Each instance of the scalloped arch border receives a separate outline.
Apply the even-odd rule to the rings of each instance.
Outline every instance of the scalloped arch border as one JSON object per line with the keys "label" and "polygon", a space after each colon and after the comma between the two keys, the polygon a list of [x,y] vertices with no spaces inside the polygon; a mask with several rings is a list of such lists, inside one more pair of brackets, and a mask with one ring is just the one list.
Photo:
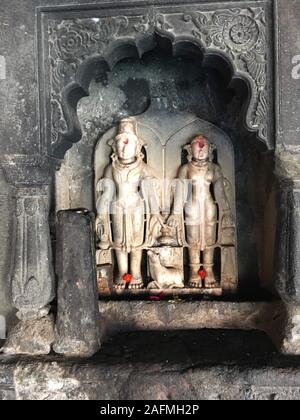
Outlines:
{"label": "scalloped arch border", "polygon": [[45,127],[42,134],[46,140],[46,152],[55,158],[62,159],[69,148],[81,139],[81,130],[77,114],[77,104],[80,99],[89,94],[89,85],[95,74],[101,68],[111,70],[115,64],[124,58],[134,57],[139,58],[145,53],[154,49],[156,45],[156,35],[169,39],[172,45],[174,56],[184,50],[182,46],[189,46],[189,50],[201,53],[203,57],[216,56],[221,57],[229,66],[232,79],[241,79],[247,84],[249,92],[249,100],[245,124],[250,131],[257,133],[257,137],[270,149],[274,148],[272,115],[271,66],[271,59],[267,44],[268,27],[272,24],[267,18],[268,1],[260,3],[258,7],[247,7],[247,3],[230,3],[219,4],[193,5],[191,10],[167,12],[168,6],[163,9],[156,7],[145,9],[145,13],[132,14],[134,11],[127,7],[126,14],[120,16],[121,9],[113,9],[109,15],[101,16],[101,10],[95,10],[86,17],[80,16],[80,9],[70,12],[70,18],[67,12],[43,12],[41,21],[44,32],[43,55],[43,70],[49,79],[41,81],[50,88],[42,90]]}

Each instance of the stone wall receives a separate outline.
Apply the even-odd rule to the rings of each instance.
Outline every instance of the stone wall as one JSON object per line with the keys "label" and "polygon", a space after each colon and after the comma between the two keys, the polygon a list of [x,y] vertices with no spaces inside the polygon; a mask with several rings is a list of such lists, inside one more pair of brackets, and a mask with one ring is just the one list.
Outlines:
{"label": "stone wall", "polygon": [[9,277],[9,261],[11,246],[11,229],[12,221],[11,212],[12,202],[11,191],[4,178],[2,171],[0,171],[0,315],[4,316],[9,321],[13,312],[13,310],[10,304],[8,294],[7,285]]}
{"label": "stone wall", "polygon": [[[36,7],[75,4],[94,4],[102,2],[90,0],[25,0],[1,0],[0,9],[0,125],[0,157],[7,154],[35,155],[45,151],[44,147],[46,140],[40,136],[39,123],[40,113],[37,63],[36,16]],[[273,63],[276,70],[277,108],[275,113],[277,132],[277,143],[279,150],[283,146],[288,151],[294,152],[297,166],[297,154],[300,150],[299,134],[300,130],[299,118],[300,110],[299,94],[300,90],[300,4],[298,0],[269,0],[274,4],[275,12],[274,39],[269,40],[271,49],[274,40],[277,62]],[[4,291],[7,282],[10,262],[10,250],[9,243],[11,236],[11,216],[14,210],[14,204],[9,201],[9,188],[0,174],[0,305],[0,314],[9,312],[9,303]],[[105,0],[101,3],[106,3],[114,6],[139,3],[134,0]],[[143,4],[156,5],[167,3],[162,0],[144,1]],[[185,3],[192,3],[194,0],[169,0],[170,4]],[[246,0],[239,1],[233,0],[233,6],[247,3]],[[197,3],[206,3],[208,0],[197,0]],[[220,3],[220,0],[211,0],[212,3]]]}

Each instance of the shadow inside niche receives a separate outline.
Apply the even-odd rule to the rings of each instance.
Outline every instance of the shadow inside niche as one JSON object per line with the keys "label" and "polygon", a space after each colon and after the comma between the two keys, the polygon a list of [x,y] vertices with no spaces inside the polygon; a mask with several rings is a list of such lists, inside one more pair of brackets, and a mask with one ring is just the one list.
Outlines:
{"label": "shadow inside niche", "polygon": [[118,334],[103,344],[101,351],[92,359],[96,363],[122,364],[141,363],[149,365],[157,363],[162,364],[166,367],[172,364],[180,364],[182,368],[197,366],[234,364],[258,367],[269,365],[299,365],[300,357],[287,357],[279,354],[274,345],[265,333],[256,331],[210,330],[205,330],[162,332],[139,332]]}
{"label": "shadow inside niche", "polygon": [[96,355],[89,359],[81,358],[69,358],[52,353],[48,356],[14,356],[0,355],[0,362],[12,366],[22,361],[26,363],[43,363],[56,362],[65,366],[81,365],[88,367],[104,367],[109,369],[113,366],[121,365],[132,366],[137,365],[146,367],[159,365],[159,369],[167,370],[173,366],[183,371],[187,369],[215,366],[238,366],[255,369],[271,367],[276,368],[299,368],[300,362],[300,356],[286,356],[279,353],[270,339],[265,333],[257,331],[225,330],[214,330],[204,329],[189,331],[185,330],[169,332],[155,332],[151,331],[145,332],[120,333],[103,343],[101,349]]}

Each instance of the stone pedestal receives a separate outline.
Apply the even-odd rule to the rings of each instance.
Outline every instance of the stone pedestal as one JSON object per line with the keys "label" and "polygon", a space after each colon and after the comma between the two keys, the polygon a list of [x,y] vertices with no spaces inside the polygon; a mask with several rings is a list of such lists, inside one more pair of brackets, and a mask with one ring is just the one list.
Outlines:
{"label": "stone pedestal", "polygon": [[96,270],[95,247],[93,228],[93,215],[83,211],[60,211],[58,215],[57,235],[56,270],[58,277],[58,308],[56,326],[56,341],[53,348],[56,353],[63,354],[67,356],[90,357],[100,349],[100,325],[98,305],[98,297],[96,279]]}

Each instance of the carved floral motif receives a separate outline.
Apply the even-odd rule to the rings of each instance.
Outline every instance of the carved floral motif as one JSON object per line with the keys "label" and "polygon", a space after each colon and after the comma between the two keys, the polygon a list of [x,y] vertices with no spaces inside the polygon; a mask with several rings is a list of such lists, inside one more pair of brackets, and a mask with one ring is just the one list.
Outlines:
{"label": "carved floral motif", "polygon": [[253,96],[254,104],[248,115],[248,123],[251,128],[258,130],[261,138],[267,140],[267,113],[268,107],[267,84],[266,28],[265,17],[265,13],[263,8],[243,9],[237,9],[228,10],[221,10],[214,12],[193,13],[184,15],[184,19],[186,23],[194,26],[192,33],[196,38],[200,39],[206,49],[218,50],[227,54],[233,61],[238,70],[247,74],[251,79],[253,83]]}
{"label": "carved floral motif", "polygon": [[65,120],[62,104],[61,91],[72,79],[75,75],[79,66],[85,59],[94,55],[102,55],[107,46],[118,34],[120,30],[128,27],[128,19],[124,16],[106,19],[82,19],[66,20],[59,22],[51,19],[48,24],[49,46],[49,53],[51,69],[51,123],[52,127],[51,138],[52,145],[56,143],[58,139],[59,133],[67,130],[67,124]]}
{"label": "carved floral motif", "polygon": [[134,25],[134,29],[138,32],[143,33],[152,33],[156,31],[168,31],[174,28],[167,22],[166,17],[165,15],[156,12],[154,8],[151,8],[149,13],[146,15],[141,17],[139,23]]}
{"label": "carved floral motif", "polygon": [[138,16],[121,16],[106,18],[88,18],[56,21],[52,19],[48,21],[48,25],[51,95],[51,135],[52,145],[56,144],[61,133],[68,131],[68,127],[64,114],[62,95],[63,88],[73,81],[80,64],[90,57],[98,55],[103,56],[107,48],[116,40],[134,40],[138,37],[147,36],[159,33],[170,38],[191,36],[200,41],[206,51],[221,52],[231,60],[236,70],[247,77],[252,85],[252,97],[247,116],[247,123],[250,128],[257,131],[262,140],[267,141],[268,137],[267,128],[269,101],[267,89],[267,67],[265,10],[262,6],[255,8],[239,8],[200,12],[164,14],[155,8],[148,9],[147,14]]}

